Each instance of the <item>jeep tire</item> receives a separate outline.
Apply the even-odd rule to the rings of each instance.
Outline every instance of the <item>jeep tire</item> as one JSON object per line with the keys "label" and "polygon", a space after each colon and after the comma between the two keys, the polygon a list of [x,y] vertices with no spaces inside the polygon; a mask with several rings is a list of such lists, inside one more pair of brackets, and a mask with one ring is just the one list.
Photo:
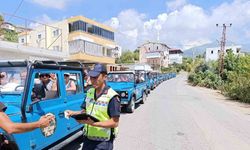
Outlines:
{"label": "jeep tire", "polygon": [[145,91],[144,91],[142,95],[142,98],[140,102],[142,104],[144,104],[147,98],[147,95]]}
{"label": "jeep tire", "polygon": [[133,96],[130,101],[126,108],[126,111],[129,113],[133,113],[135,109],[135,97]]}

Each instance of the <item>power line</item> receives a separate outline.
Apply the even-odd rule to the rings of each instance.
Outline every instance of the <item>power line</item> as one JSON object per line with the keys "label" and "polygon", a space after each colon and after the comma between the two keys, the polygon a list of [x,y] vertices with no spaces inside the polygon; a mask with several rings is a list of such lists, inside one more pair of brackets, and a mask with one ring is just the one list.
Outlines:
{"label": "power line", "polygon": [[[21,0],[21,1],[18,6],[15,10],[13,14],[13,17],[15,15],[20,8],[24,0]],[[7,22],[9,22],[12,18],[12,17],[11,15]]]}

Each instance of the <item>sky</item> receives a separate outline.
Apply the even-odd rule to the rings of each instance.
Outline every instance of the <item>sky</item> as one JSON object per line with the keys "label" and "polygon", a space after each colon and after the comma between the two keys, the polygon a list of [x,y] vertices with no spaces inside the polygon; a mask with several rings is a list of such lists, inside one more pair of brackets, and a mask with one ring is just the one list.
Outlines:
{"label": "sky", "polygon": [[[82,15],[89,18],[108,25],[115,29],[115,41],[125,50],[134,50],[142,44],[148,41],[159,42],[167,44],[170,48],[179,48],[183,50],[212,42],[217,42],[221,40],[222,24],[228,25],[232,22],[232,26],[227,28],[227,41],[237,44],[242,45],[250,43],[250,1],[246,0],[9,0],[9,1],[0,1],[0,13],[5,13],[12,14],[47,24],[62,20],[72,16]],[[4,19],[11,22],[15,22],[16,18],[7,16]],[[219,27],[215,26],[219,23]]]}

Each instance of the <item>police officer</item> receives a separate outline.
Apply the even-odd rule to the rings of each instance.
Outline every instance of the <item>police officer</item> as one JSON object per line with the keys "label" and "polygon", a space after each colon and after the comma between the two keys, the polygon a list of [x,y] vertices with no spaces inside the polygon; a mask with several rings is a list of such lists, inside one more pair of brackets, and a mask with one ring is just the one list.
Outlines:
{"label": "police officer", "polygon": [[[117,133],[120,114],[120,101],[117,93],[111,88],[106,85],[107,73],[106,67],[101,64],[96,64],[93,70],[89,71],[90,78],[93,88],[91,88],[87,91],[87,95],[85,100],[85,104],[83,107],[85,112],[91,115],[100,120],[99,122],[95,122],[89,118],[86,120],[82,120],[77,122],[85,124],[84,129],[85,127],[85,134],[83,144],[83,150],[113,150],[113,142]],[[81,112],[67,110],[68,114],[71,115],[81,113]]]}
{"label": "police officer", "polygon": [[10,134],[14,133],[18,133],[27,132],[41,127],[42,128],[49,126],[50,122],[53,118],[52,116],[42,116],[39,121],[34,122],[30,123],[15,123],[10,120],[8,116],[4,113],[7,108],[4,104],[0,102],[0,128],[4,130],[8,133]]}

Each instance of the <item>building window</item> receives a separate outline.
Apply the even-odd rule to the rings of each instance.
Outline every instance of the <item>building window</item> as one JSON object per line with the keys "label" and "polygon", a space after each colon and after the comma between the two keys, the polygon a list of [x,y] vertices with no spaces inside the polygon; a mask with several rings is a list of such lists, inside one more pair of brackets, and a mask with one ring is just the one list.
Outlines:
{"label": "building window", "polygon": [[238,54],[240,52],[240,48],[237,48],[236,51]]}
{"label": "building window", "polygon": [[69,41],[69,50],[70,54],[74,54],[80,52],[85,52],[85,41],[80,39],[77,40]]}
{"label": "building window", "polygon": [[112,49],[107,49],[107,55],[108,57],[112,57]]}
{"label": "building window", "polygon": [[69,30],[69,32],[78,31],[86,31],[86,23],[80,20],[78,21],[74,21],[76,22],[70,23],[68,24]]}
{"label": "building window", "polygon": [[38,34],[38,39],[41,39],[42,37],[42,35],[40,34]]}
{"label": "building window", "polygon": [[53,50],[59,51],[60,49],[60,47],[58,46],[53,46]]}
{"label": "building window", "polygon": [[58,37],[59,35],[59,29],[57,29],[53,31],[53,37]]}
{"label": "building window", "polygon": [[82,21],[79,21],[79,30],[84,31],[86,31],[86,23]]}
{"label": "building window", "polygon": [[89,33],[93,33],[93,25],[89,24],[87,24],[87,32]]}
{"label": "building window", "polygon": [[91,24],[84,22],[80,20],[78,21],[74,21],[76,22],[70,23],[68,24],[69,30],[69,32],[78,31],[82,31],[97,35],[111,40],[114,40],[114,33],[110,31],[106,30]]}
{"label": "building window", "polygon": [[108,39],[113,40],[114,40],[114,33],[110,31],[103,29],[101,29],[101,36]]}
{"label": "building window", "polygon": [[68,25],[69,33],[73,31],[73,23],[69,23]]}
{"label": "building window", "polygon": [[74,31],[76,31],[80,30],[79,26],[79,22],[78,21],[73,23],[73,27]]}
{"label": "building window", "polygon": [[88,54],[96,56],[103,56],[103,50],[102,52],[103,47],[100,45],[90,42],[85,41],[85,53]]}
{"label": "building window", "polygon": [[101,33],[102,29],[100,27],[94,26],[93,27],[93,33],[97,35],[101,36],[102,32]]}
{"label": "building window", "polygon": [[211,54],[213,54],[213,50],[212,49]]}
{"label": "building window", "polygon": [[157,49],[158,51],[158,47],[157,45]]}
{"label": "building window", "polygon": [[103,56],[106,56],[105,50],[105,46],[104,48],[103,46],[102,51]]}

